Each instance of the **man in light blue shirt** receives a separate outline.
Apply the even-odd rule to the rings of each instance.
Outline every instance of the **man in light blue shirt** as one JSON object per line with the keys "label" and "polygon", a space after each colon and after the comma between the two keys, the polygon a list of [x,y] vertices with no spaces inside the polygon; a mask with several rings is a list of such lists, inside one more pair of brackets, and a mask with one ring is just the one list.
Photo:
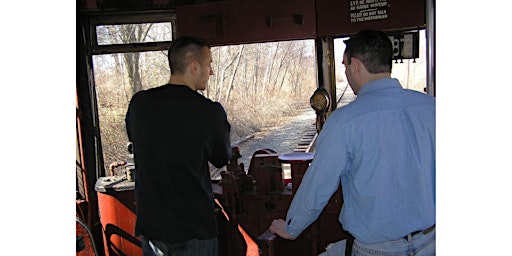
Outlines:
{"label": "man in light blue shirt", "polygon": [[352,103],[333,112],[326,122],[318,138],[314,160],[305,175],[288,211],[286,220],[274,220],[269,229],[285,239],[295,239],[317,218],[341,182],[344,203],[338,218],[343,227],[355,237],[351,255],[410,255],[435,255],[435,137],[435,100],[432,96],[402,88],[398,80],[391,78],[391,71],[393,51],[391,42],[383,32],[366,30],[361,32],[347,40],[343,61],[348,81],[357,97]]}

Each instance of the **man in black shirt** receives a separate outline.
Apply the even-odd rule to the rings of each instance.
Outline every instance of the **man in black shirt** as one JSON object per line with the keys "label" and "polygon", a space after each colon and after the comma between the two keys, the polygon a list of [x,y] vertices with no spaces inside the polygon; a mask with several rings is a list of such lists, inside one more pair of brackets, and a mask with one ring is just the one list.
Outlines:
{"label": "man in black shirt", "polygon": [[209,77],[213,72],[211,67],[212,57],[210,47],[205,41],[194,37],[182,37],[174,40],[169,49],[168,58],[171,72],[171,76],[168,84],[136,93],[131,100],[126,117],[126,127],[129,140],[133,143],[134,159],[136,170],[135,194],[137,215],[135,234],[141,237],[144,255],[217,255],[217,239],[218,233],[208,162],[218,168],[227,164],[231,157],[230,128],[224,109],[220,103],[211,101],[197,92],[206,88]]}

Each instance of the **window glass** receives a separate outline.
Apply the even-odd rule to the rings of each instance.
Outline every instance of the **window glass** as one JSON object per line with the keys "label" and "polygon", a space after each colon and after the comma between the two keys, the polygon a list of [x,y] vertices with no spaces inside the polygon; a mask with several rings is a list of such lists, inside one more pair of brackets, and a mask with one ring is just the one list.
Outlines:
{"label": "window glass", "polygon": [[102,25],[96,26],[97,41],[98,45],[125,44],[136,43],[153,42],[172,41],[172,22],[162,22],[160,23],[129,24],[115,25]]}
{"label": "window glass", "polygon": [[[402,61],[393,61],[392,72],[391,77],[398,79],[404,88],[414,90],[425,93],[426,81],[426,45],[425,30],[419,30],[419,58],[415,59],[405,59]],[[339,99],[343,95],[347,97],[338,101],[337,107],[341,107],[347,104],[355,98],[346,78],[344,65],[342,64],[343,60],[343,55],[345,48],[344,40],[349,38],[338,38],[334,40],[335,58],[335,68],[337,91],[337,98]]]}
{"label": "window glass", "polygon": [[[239,146],[242,156],[238,163],[244,163],[246,172],[251,157],[255,150],[270,148],[280,153],[291,152],[297,145],[304,131],[315,122],[315,115],[309,104],[309,98],[316,88],[316,63],[314,45],[314,40],[290,41],[211,47],[213,60],[212,67],[214,74],[210,77],[207,89],[200,92],[206,97],[219,102],[224,106],[231,126],[231,140],[234,145]],[[129,102],[134,93],[140,90],[159,86],[167,83],[170,75],[167,58],[167,51],[95,55],[93,58],[103,153],[106,171],[115,161],[127,161],[127,138],[124,119]],[[282,133],[283,128],[292,123],[298,127]],[[218,169],[211,175],[219,179]]]}
{"label": "window glass", "polygon": [[152,52],[146,52],[126,53],[97,55],[93,56],[94,71],[98,109],[104,161],[106,170],[108,170],[109,165],[117,161],[126,161],[128,141],[125,126],[125,116],[131,97],[138,91],[155,87],[167,83],[170,73],[168,64],[166,51],[154,51]]}

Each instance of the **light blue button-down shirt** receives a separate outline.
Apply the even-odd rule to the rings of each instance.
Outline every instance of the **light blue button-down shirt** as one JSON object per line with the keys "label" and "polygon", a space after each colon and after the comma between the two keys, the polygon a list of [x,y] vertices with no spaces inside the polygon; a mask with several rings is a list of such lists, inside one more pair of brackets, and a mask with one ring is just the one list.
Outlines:
{"label": "light blue button-down shirt", "polygon": [[356,99],[348,105],[333,112],[326,122],[318,138],[314,160],[304,176],[287,214],[287,232],[295,238],[317,218],[341,182],[344,202],[339,218],[342,227],[364,243],[377,243],[399,239],[411,232],[425,229],[435,224],[435,100],[432,96],[402,88],[397,79],[387,78],[370,82],[361,88]]}

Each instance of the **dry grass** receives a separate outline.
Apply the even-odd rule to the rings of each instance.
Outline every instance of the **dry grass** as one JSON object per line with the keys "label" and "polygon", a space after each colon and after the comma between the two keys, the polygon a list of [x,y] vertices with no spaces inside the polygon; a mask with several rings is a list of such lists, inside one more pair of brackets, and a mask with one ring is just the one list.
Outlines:
{"label": "dry grass", "polygon": [[259,101],[252,104],[233,104],[225,106],[229,121],[232,126],[231,137],[231,141],[236,141],[248,135],[263,136],[269,132],[280,127],[284,123],[292,119],[296,115],[300,113],[305,107],[310,107],[304,103],[307,99],[299,98],[287,95],[287,97],[277,96],[271,98],[266,101]]}

